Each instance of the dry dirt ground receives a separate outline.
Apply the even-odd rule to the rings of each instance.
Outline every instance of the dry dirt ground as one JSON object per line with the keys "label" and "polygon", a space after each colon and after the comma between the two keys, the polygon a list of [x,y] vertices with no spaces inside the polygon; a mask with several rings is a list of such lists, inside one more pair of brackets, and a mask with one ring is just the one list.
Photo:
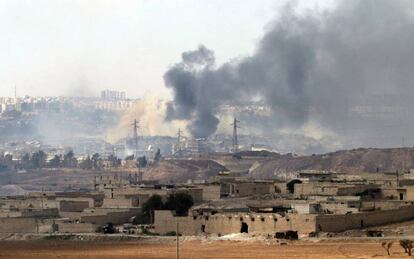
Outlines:
{"label": "dry dirt ground", "polygon": [[[268,244],[260,242],[222,241],[203,242],[199,241],[186,241],[181,244],[180,254],[180,258],[319,258],[389,258],[381,247],[380,242],[370,241],[338,241],[308,242],[298,241],[290,243],[286,245]],[[0,241],[0,258],[26,258],[30,259],[39,258],[84,258],[93,259],[118,258],[122,259],[131,258],[175,258],[175,244],[173,241],[161,244],[154,243],[130,242],[101,242],[51,241]],[[408,258],[396,242],[391,249],[391,258]]]}

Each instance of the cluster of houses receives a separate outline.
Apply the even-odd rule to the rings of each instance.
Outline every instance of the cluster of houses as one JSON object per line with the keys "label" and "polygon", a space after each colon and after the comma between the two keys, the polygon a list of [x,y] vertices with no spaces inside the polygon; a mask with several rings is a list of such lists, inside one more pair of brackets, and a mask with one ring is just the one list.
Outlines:
{"label": "cluster of houses", "polygon": [[[239,173],[224,172],[203,183],[191,183],[172,185],[160,185],[155,182],[143,182],[131,176],[123,177],[119,174],[113,175],[96,175],[94,190],[79,192],[32,192],[22,196],[0,197],[0,233],[90,233],[100,231],[107,224],[122,226],[126,223],[150,227],[150,231],[162,235],[176,231],[179,224],[179,234],[188,235],[244,233],[263,234],[280,237],[291,236],[299,237],[314,236],[322,232],[339,232],[351,229],[363,228],[414,219],[414,182],[409,173],[403,177],[397,173],[383,173],[359,175],[343,174],[331,172],[306,171],[297,173],[294,178],[283,180],[252,180]],[[189,211],[187,216],[178,216],[168,210],[155,210],[150,220],[143,216],[142,207],[151,196],[158,195],[165,200],[171,193],[186,193],[192,197],[194,205]]]}

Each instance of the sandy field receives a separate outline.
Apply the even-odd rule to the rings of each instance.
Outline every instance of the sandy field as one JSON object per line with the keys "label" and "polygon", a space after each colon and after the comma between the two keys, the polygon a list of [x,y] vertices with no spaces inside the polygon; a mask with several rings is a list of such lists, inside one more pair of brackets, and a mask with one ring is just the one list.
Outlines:
{"label": "sandy field", "polygon": [[[180,254],[180,258],[319,258],[390,258],[382,248],[379,241],[335,241],[309,242],[297,241],[285,245],[273,244],[268,244],[261,242],[225,241],[213,241],[209,242],[195,241],[186,241],[181,244]],[[40,240],[36,241],[0,241],[0,258],[26,258],[30,259],[39,258],[91,258],[97,259],[114,258],[175,258],[175,244],[173,241],[162,244],[152,243],[144,243],[137,241],[113,242],[53,241]],[[407,258],[398,243],[394,243],[391,252],[391,258]]]}

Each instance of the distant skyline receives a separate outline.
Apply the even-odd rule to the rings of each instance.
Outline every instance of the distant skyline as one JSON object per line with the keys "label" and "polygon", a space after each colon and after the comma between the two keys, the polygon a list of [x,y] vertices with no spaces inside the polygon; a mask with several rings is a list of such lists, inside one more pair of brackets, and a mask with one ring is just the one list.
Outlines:
{"label": "distant skyline", "polygon": [[[228,60],[249,55],[262,35],[266,27],[277,15],[279,7],[286,4],[287,0],[263,0],[259,1],[213,0],[198,1],[184,0],[153,0],[121,1],[99,0],[39,0],[35,1],[11,0],[2,0],[0,4],[0,82],[0,96],[14,96],[14,87],[17,86],[17,95],[46,96],[99,96],[100,90],[111,89],[125,91],[129,97],[136,98],[155,91],[162,96],[168,96],[168,91],[164,86],[163,75],[169,66],[180,60],[180,53],[204,44],[214,51],[219,64]],[[324,7],[333,1],[300,1],[303,7]]]}

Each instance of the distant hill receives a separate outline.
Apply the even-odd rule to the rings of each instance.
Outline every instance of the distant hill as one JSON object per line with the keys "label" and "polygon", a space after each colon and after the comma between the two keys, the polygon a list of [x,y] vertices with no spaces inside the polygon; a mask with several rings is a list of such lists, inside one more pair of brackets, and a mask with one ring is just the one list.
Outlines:
{"label": "distant hill", "polygon": [[406,169],[414,168],[414,148],[392,148],[388,149],[368,148],[360,148],[358,149],[338,151],[331,153],[308,156],[294,156],[291,154],[275,156],[265,160],[256,162],[250,170],[250,176],[258,179],[271,178],[280,173],[287,172],[291,172],[303,170],[330,170],[347,173],[369,172],[374,173],[378,170],[379,172],[400,170],[404,167]]}
{"label": "distant hill", "polygon": [[161,161],[156,165],[150,167],[144,172],[143,177],[144,180],[157,180],[161,183],[174,183],[185,182],[188,180],[205,180],[211,177],[217,175],[221,171],[227,171],[227,168],[216,162],[211,160],[199,160],[193,159],[189,160],[181,159],[176,159],[174,160],[165,160]]}

